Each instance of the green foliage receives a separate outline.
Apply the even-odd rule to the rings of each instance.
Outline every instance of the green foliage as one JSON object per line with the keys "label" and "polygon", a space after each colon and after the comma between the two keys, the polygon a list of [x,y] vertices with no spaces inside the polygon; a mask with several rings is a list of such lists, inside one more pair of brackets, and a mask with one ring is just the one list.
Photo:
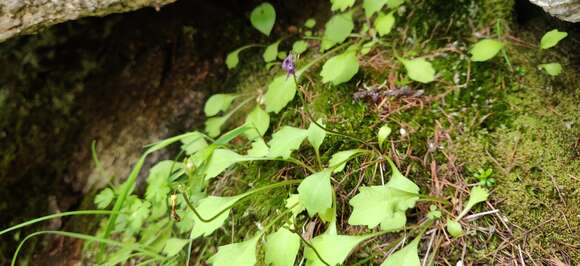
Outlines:
{"label": "green foliage", "polygon": [[236,163],[246,160],[245,157],[235,152],[228,149],[216,149],[213,153],[205,171],[205,180],[215,177],[221,173],[226,169]]}
{"label": "green foliage", "polygon": [[226,116],[223,116],[219,117],[213,117],[206,120],[205,125],[205,130],[210,137],[215,137],[219,135],[222,127],[227,120],[229,118]]}
{"label": "green foliage", "polygon": [[250,151],[249,149],[246,155],[250,156],[259,157],[263,157],[267,155],[269,150],[269,148],[266,144],[264,140],[261,138],[257,138],[252,142]]}
{"label": "green foliage", "polygon": [[332,187],[330,183],[330,171],[327,170],[310,175],[303,180],[298,188],[300,204],[305,207],[309,215],[313,216],[316,214],[324,215],[325,212],[332,207]]}
{"label": "green foliage", "polygon": [[207,147],[208,144],[204,137],[202,133],[197,132],[193,132],[193,134],[187,138],[181,139],[181,144],[182,142],[181,148],[187,155],[191,155],[204,148]]}
{"label": "green foliage", "polygon": [[393,9],[398,7],[404,3],[406,1],[404,0],[387,0],[387,5],[388,7]]}
{"label": "green foliage", "polygon": [[271,112],[278,113],[295,97],[297,85],[294,78],[282,75],[277,77],[269,84],[268,89],[264,98],[267,112]]}
{"label": "green foliage", "polygon": [[[326,136],[326,131],[315,123],[311,121],[307,134],[307,138],[309,142],[314,148],[317,153],[319,153],[320,147],[324,140]],[[324,126],[322,119],[318,119],[317,123],[323,126]]]}
{"label": "green foliage", "polygon": [[267,36],[269,36],[272,29],[274,25],[276,18],[276,13],[274,7],[269,3],[265,2],[254,8],[250,15],[250,20],[252,25],[259,31]]}
{"label": "green foliage", "polygon": [[324,51],[329,49],[333,47],[337,44],[344,42],[348,37],[351,33],[354,28],[354,25],[352,19],[352,12],[348,12],[344,13],[335,15],[326,23],[324,35],[321,44],[321,50]]}
{"label": "green foliage", "polygon": [[359,70],[359,64],[356,55],[356,51],[352,50],[349,50],[345,52],[331,58],[323,65],[322,70],[320,74],[324,83],[330,82],[334,85],[338,85],[342,83],[348,82]]}
{"label": "green foliage", "polygon": [[437,206],[433,205],[430,205],[430,211],[428,212],[427,217],[431,220],[436,220],[440,218],[441,218],[442,214],[441,211],[438,210]]}
{"label": "green foliage", "polygon": [[480,185],[490,187],[494,185],[495,185],[495,179],[491,177],[492,173],[493,173],[493,169],[489,168],[485,170],[481,169],[476,173],[474,173],[474,177],[478,179]]}
{"label": "green foliage", "polygon": [[297,55],[301,54],[307,50],[308,48],[308,44],[307,42],[302,40],[297,40],[299,41],[294,42],[292,48],[292,52]]}
{"label": "green foliage", "polygon": [[391,12],[387,14],[385,14],[381,12],[375,21],[374,26],[379,36],[383,36],[389,34],[391,31],[395,23],[394,11]]}
{"label": "green foliage", "polygon": [[267,236],[266,242],[264,247],[265,251],[265,262],[268,264],[272,264],[275,266],[293,266],[299,251],[300,247],[300,237],[283,227],[281,227],[274,233]]}
{"label": "green foliage", "polygon": [[377,135],[379,147],[382,149],[383,144],[384,142],[390,134],[391,134],[392,130],[388,125],[383,125],[379,130],[378,134]]}
{"label": "green foliage", "polygon": [[435,71],[432,66],[429,62],[422,58],[410,60],[399,58],[399,60],[404,64],[410,79],[423,83],[428,83],[434,80]]}
{"label": "green foliage", "polygon": [[267,112],[264,111],[260,106],[256,106],[248,115],[245,122],[248,125],[252,127],[252,129],[245,132],[245,135],[251,140],[253,140],[264,135],[268,129],[270,124],[270,118]]}
{"label": "green foliage", "polygon": [[388,0],[364,0],[363,3],[363,7],[365,12],[365,16],[368,17],[370,17],[375,13],[381,10]]}
{"label": "green foliage", "polygon": [[418,245],[420,240],[420,236],[418,236],[409,244],[398,251],[389,256],[380,266],[420,266],[421,264],[418,254]]}
{"label": "green foliage", "polygon": [[131,235],[136,233],[140,231],[145,219],[149,216],[151,204],[136,197],[132,195],[129,199],[127,203],[121,210],[122,214],[119,217],[115,226],[115,230],[118,232],[123,232],[127,233]]}
{"label": "green foliage", "polygon": [[567,37],[568,33],[566,32],[561,32],[556,29],[554,29],[544,34],[540,42],[540,48],[543,49],[548,49],[555,46],[563,39]]}
{"label": "green foliage", "polygon": [[457,219],[459,219],[465,215],[478,203],[486,201],[489,195],[488,190],[480,186],[476,186],[470,191],[470,195],[469,199],[464,208],[464,209]]}
{"label": "green foliage", "polygon": [[222,226],[225,221],[228,217],[230,212],[229,208],[243,197],[243,195],[237,195],[239,196],[227,197],[223,197],[209,196],[199,201],[199,204],[196,209],[200,216],[205,220],[214,219],[207,222],[201,220],[195,215],[190,213],[189,215],[193,216],[194,224],[193,229],[191,232],[190,239],[195,239],[201,236],[207,236],[213,233],[217,229]]}
{"label": "green foliage", "polygon": [[352,6],[355,2],[355,0],[330,0],[332,5],[331,8],[332,11],[337,11],[335,10],[343,11]]}
{"label": "green foliage", "polygon": [[169,238],[166,242],[165,246],[163,249],[163,253],[167,255],[168,257],[172,257],[179,253],[183,248],[189,241],[185,239],[173,238]]}
{"label": "green foliage", "polygon": [[268,157],[281,157],[285,159],[289,158],[292,152],[293,151],[299,148],[301,144],[308,135],[308,130],[288,126],[284,126],[278,131],[273,134],[271,139],[269,143],[270,149],[268,153]]}
{"label": "green foliage", "polygon": [[472,55],[471,60],[478,62],[482,61],[486,61],[492,58],[503,48],[504,44],[499,41],[491,39],[486,39],[480,41],[474,45],[470,52]]}
{"label": "green foliage", "polygon": [[463,230],[461,225],[459,222],[449,219],[447,221],[446,228],[449,234],[452,236],[456,238],[462,236],[463,234]]}
{"label": "green foliage", "polygon": [[392,176],[387,184],[383,186],[361,187],[359,193],[348,202],[353,206],[353,211],[348,221],[351,225],[365,225],[372,229],[380,223],[383,231],[395,231],[403,228],[406,222],[405,210],[414,207],[419,197],[419,187],[401,174],[391,161]]}
{"label": "green foliage", "polygon": [[325,266],[325,261],[329,265],[341,265],[355,247],[365,240],[369,238],[369,236],[359,236],[341,235],[333,234],[330,230],[316,237],[311,240],[311,244],[316,250],[322,258],[324,262],[321,261],[312,248],[306,247],[304,254],[307,260],[307,265],[312,266]]}
{"label": "green foliage", "polygon": [[94,202],[98,209],[104,209],[108,207],[114,198],[114,193],[112,189],[110,188],[105,188],[95,196]]}
{"label": "green foliage", "polygon": [[561,74],[562,68],[561,64],[557,63],[548,63],[546,64],[541,64],[538,66],[541,70],[542,69],[548,74],[552,76],[559,76],[557,75]]}
{"label": "green foliage", "polygon": [[266,47],[266,48],[262,56],[265,62],[270,62],[276,60],[278,53],[278,46],[280,42],[281,41],[277,41]]}
{"label": "green foliage", "polygon": [[210,97],[206,102],[204,106],[204,111],[205,115],[209,117],[217,114],[221,111],[226,111],[230,106],[233,100],[237,98],[240,95],[234,94],[215,94]]}
{"label": "green foliage", "polygon": [[356,155],[365,151],[366,150],[356,149],[352,149],[354,150],[349,150],[337,152],[338,153],[333,154],[329,162],[329,168],[333,170],[332,171],[333,173],[337,173],[343,171],[346,165],[346,163]]}
{"label": "green foliage", "polygon": [[256,236],[248,240],[238,243],[234,243],[219,247],[218,252],[209,259],[208,262],[216,266],[228,266],[232,265],[247,266],[253,266],[256,261],[256,246],[259,239],[261,235],[256,235]]}
{"label": "green foliage", "polygon": [[313,18],[309,18],[304,24],[305,27],[310,29],[314,27],[316,24],[316,20]]}
{"label": "green foliage", "polygon": [[226,61],[225,61],[228,68],[228,69],[232,69],[236,67],[238,65],[239,61],[239,54],[242,50],[243,49],[238,49],[234,51],[229,53],[226,57]]}

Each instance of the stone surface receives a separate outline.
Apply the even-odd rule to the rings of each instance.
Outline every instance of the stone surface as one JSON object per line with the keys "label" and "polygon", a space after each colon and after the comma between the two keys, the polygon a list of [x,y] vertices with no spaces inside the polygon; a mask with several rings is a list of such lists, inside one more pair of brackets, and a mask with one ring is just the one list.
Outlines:
{"label": "stone surface", "polygon": [[5,0],[0,2],[0,42],[17,35],[33,33],[41,29],[63,22],[89,16],[102,16],[113,13],[118,13],[131,11],[145,7],[153,7],[157,9],[166,4],[174,2],[176,0]]}
{"label": "stone surface", "polygon": [[580,0],[531,0],[529,1],[543,8],[547,12],[552,15],[562,20],[575,23],[580,21]]}

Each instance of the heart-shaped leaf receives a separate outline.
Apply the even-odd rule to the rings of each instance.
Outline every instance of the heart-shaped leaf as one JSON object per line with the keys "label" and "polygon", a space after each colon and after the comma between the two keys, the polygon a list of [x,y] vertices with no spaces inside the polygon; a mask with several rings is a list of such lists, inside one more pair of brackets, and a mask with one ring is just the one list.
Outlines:
{"label": "heart-shaped leaf", "polygon": [[289,76],[282,75],[275,78],[269,85],[264,100],[265,98],[266,112],[272,112],[277,113],[281,111],[294,97],[296,93],[296,86],[295,79]]}
{"label": "heart-shaped leaf", "polygon": [[480,41],[474,45],[470,52],[472,54],[471,61],[486,61],[492,58],[503,48],[504,44],[499,41],[491,39],[486,39]]}
{"label": "heart-shaped leaf", "polygon": [[540,44],[540,48],[543,49],[547,49],[555,46],[563,39],[567,37],[567,32],[561,32],[556,29],[554,29],[544,34],[544,35],[541,39]]}
{"label": "heart-shaped leaf", "polygon": [[268,264],[272,264],[275,266],[293,266],[297,255],[299,251],[300,247],[300,237],[281,226],[275,233],[268,235],[266,239],[266,243],[264,247],[265,251],[265,262]]}
{"label": "heart-shaped leaf", "polygon": [[318,213],[323,214],[330,208],[332,207],[332,187],[330,181],[330,171],[326,170],[311,175],[305,178],[298,187],[299,197],[300,204],[304,206],[311,217]]}
{"label": "heart-shaped leaf", "polygon": [[391,31],[395,23],[394,11],[387,14],[385,14],[381,12],[379,16],[377,17],[375,21],[374,26],[379,36],[383,36],[389,34]]}
{"label": "heart-shaped leaf", "polygon": [[269,36],[275,22],[276,18],[276,13],[274,7],[269,3],[265,2],[258,6],[251,12],[250,19],[251,23],[257,30],[261,32],[267,36]]}
{"label": "heart-shaped leaf", "polygon": [[320,74],[323,79],[323,83],[331,82],[334,86],[342,83],[347,82],[357,73],[359,69],[359,65],[358,60],[356,56],[356,51],[348,50],[348,51],[330,58],[323,66]]}
{"label": "heart-shaped leaf", "polygon": [[331,48],[337,44],[344,42],[348,37],[351,33],[354,27],[352,19],[352,12],[346,12],[346,13],[334,15],[326,24],[323,39],[321,43],[321,50],[324,51]]}
{"label": "heart-shaped leaf", "polygon": [[268,155],[270,157],[276,157],[289,158],[292,152],[293,151],[299,148],[301,144],[307,136],[308,132],[307,130],[288,126],[284,126],[278,131],[273,134],[271,139],[269,143],[270,149]]}
{"label": "heart-shaped leaf", "polygon": [[389,256],[380,266],[421,266],[420,260],[418,254],[418,245],[421,237],[417,237],[409,244],[398,251]]}
{"label": "heart-shaped leaf", "polygon": [[260,235],[256,235],[256,236],[248,240],[242,242],[229,244],[227,245],[218,247],[218,252],[209,259],[208,262],[215,266],[229,266],[233,265],[240,266],[251,266],[255,265],[256,261],[256,246]]}

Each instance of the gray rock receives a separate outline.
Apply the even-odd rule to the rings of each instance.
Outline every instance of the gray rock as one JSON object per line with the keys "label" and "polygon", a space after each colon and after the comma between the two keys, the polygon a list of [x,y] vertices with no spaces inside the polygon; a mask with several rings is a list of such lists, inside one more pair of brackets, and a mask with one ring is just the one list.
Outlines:
{"label": "gray rock", "polygon": [[553,16],[557,17],[559,19],[566,21],[575,23],[580,21],[580,0],[530,0],[530,2],[543,8],[547,12]]}

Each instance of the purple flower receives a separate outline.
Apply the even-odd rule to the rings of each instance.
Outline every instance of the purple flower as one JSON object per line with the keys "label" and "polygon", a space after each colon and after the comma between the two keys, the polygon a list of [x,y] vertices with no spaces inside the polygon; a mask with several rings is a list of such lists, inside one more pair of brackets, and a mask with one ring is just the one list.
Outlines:
{"label": "purple flower", "polygon": [[283,60],[282,64],[282,68],[286,71],[288,76],[293,75],[295,75],[296,68],[292,54],[290,54]]}

